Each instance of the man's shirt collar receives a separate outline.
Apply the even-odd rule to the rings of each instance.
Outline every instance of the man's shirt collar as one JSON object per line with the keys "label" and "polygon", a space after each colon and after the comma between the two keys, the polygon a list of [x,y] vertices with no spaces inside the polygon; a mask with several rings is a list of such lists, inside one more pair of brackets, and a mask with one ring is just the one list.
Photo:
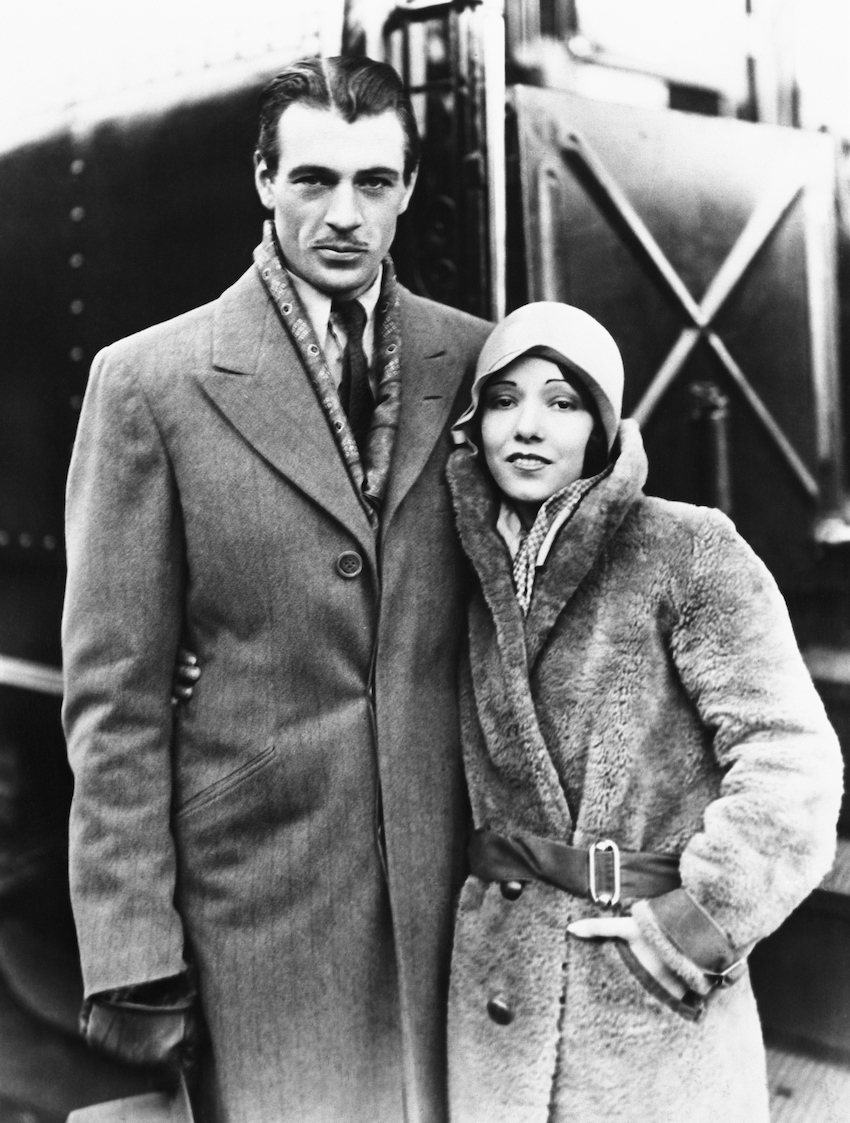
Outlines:
{"label": "man's shirt collar", "polygon": [[[307,281],[287,270],[288,275],[302,303],[318,341],[324,353],[328,356],[329,344],[329,333],[334,332],[336,337],[334,342],[339,343],[340,330],[335,326],[331,327],[331,296],[317,289]],[[356,298],[364,308],[367,317],[363,341],[364,350],[367,360],[371,364],[374,348],[374,327],[376,306],[380,296],[383,272],[381,265],[373,282],[368,289]],[[344,339],[341,346],[344,350]]]}

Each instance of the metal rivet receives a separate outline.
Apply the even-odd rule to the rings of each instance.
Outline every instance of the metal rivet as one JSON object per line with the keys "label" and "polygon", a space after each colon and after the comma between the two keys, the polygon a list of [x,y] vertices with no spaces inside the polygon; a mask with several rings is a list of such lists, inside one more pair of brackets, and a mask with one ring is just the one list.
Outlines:
{"label": "metal rivet", "polygon": [[78,315],[82,313],[85,306],[83,300],[79,299],[75,299],[70,302],[70,312],[74,315]]}
{"label": "metal rivet", "polygon": [[344,427],[342,421],[338,421],[334,423],[334,426],[337,432],[342,431],[343,427]]}
{"label": "metal rivet", "polygon": [[388,354],[392,354],[397,350],[396,345],[392,344],[391,344],[387,346],[386,350]]}
{"label": "metal rivet", "polygon": [[70,217],[73,222],[81,222],[85,217],[85,208],[81,206],[74,206],[70,212]]}
{"label": "metal rivet", "polygon": [[524,888],[524,883],[519,880],[508,880],[502,882],[500,886],[501,893],[504,898],[510,901],[515,901],[521,896]]}
{"label": "metal rivet", "polygon": [[315,355],[319,353],[319,348],[316,344],[311,344],[308,348],[309,354]]}
{"label": "metal rivet", "polygon": [[77,158],[72,161],[70,165],[70,173],[73,175],[79,175],[85,170],[85,163],[83,159]]}
{"label": "metal rivet", "polygon": [[29,548],[32,544],[33,540],[31,535],[25,532],[19,535],[19,539],[18,540],[21,547],[25,548]]}
{"label": "metal rivet", "polygon": [[282,306],[282,310],[284,314],[288,315],[292,309],[292,305],[288,303],[284,303]]}
{"label": "metal rivet", "polygon": [[84,349],[80,346],[73,346],[69,352],[69,358],[74,362],[81,362],[84,356]]}
{"label": "metal rivet", "polygon": [[267,280],[270,276],[270,270],[268,269],[264,269],[263,274],[263,275]]}
{"label": "metal rivet", "polygon": [[487,1002],[487,1012],[491,1019],[497,1024],[505,1026],[511,1023],[514,1018],[514,1013],[510,1008],[505,998],[501,996],[496,996]]}
{"label": "metal rivet", "polygon": [[84,263],[84,257],[82,253],[76,252],[69,257],[69,264],[71,268],[80,268]]}

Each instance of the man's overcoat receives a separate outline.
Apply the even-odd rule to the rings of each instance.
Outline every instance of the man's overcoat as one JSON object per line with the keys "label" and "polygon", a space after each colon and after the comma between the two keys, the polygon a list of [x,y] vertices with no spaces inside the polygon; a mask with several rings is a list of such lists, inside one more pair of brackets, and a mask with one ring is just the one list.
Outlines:
{"label": "man's overcoat", "polygon": [[[528,617],[523,619],[513,590],[508,552],[495,528],[498,501],[469,451],[455,452],[449,467],[462,539],[480,580],[470,608],[468,665],[461,694],[466,771],[475,824],[509,836],[529,835],[581,847],[610,838],[624,850],[681,856],[681,886],[651,902],[627,902],[644,935],[682,977],[705,982],[693,961],[703,937],[722,940],[741,956],[781,922],[827,871],[833,854],[841,785],[841,753],[795,644],[783,601],[764,566],[719,512],[642,496],[647,463],[635,423],[621,426],[622,449],[611,474],[586,495],[558,536],[537,577]],[[673,999],[612,940],[579,940],[565,932],[569,921],[605,913],[587,900],[534,880],[517,897],[471,875],[461,897],[453,954],[449,1030],[451,1123],[768,1123],[764,1052],[748,975],[709,995],[703,1007]],[[669,935],[673,918],[685,919],[675,939]]]}
{"label": "man's overcoat", "polygon": [[[489,325],[401,290],[402,392],[400,422],[380,532],[375,534],[355,493],[319,400],[254,268],[215,302],[109,347],[95,360],[68,482],[65,723],[76,786],[71,819],[71,881],[87,994],[175,974],[190,955],[197,965],[213,1060],[203,1072],[215,1119],[231,1123],[439,1121],[445,1110],[445,1010],[453,892],[459,881],[466,808],[461,772],[455,682],[462,571],[444,472],[456,399]],[[180,640],[197,653],[203,673],[190,703],[172,712],[169,683]]]}

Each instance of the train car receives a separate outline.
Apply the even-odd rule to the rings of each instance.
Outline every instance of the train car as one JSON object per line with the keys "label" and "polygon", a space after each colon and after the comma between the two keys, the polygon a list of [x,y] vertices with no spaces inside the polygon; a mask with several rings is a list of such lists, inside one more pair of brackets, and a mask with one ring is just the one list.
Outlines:
{"label": "train car", "polygon": [[[594,96],[587,68],[605,70],[603,54],[582,34],[581,5],[553,0],[411,2],[394,8],[352,4],[342,42],[393,61],[408,83],[426,143],[422,174],[393,251],[400,277],[415,291],[494,319],[529,299],[558,299],[581,305],[605,323],[620,344],[628,370],[625,408],[643,427],[652,466],[649,492],[723,508],[774,572],[791,609],[797,635],[846,748],[850,749],[850,520],[845,483],[849,360],[839,327],[850,306],[846,228],[841,220],[842,151],[829,135],[760,121],[724,92],[644,68],[642,98],[625,104]],[[81,991],[65,872],[67,811],[71,785],[58,716],[62,689],[59,628],[64,580],[62,523],[64,480],[89,364],[102,345],[214,298],[248,266],[264,218],[250,177],[258,90],[268,75],[299,52],[290,44],[253,60],[235,60],[153,84],[146,91],[73,108],[44,129],[0,150],[0,970],[0,1122],[62,1120],[71,1109],[145,1088],[147,1077],[87,1051],[75,1035]],[[850,805],[844,805],[838,863],[827,881],[753,957],[753,978],[769,1043],[774,1122],[844,1120],[850,1112]]]}

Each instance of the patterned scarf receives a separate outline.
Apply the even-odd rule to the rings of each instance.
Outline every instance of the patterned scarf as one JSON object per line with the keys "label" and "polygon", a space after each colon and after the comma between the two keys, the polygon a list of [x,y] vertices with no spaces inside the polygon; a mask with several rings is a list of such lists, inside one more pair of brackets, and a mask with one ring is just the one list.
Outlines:
{"label": "patterned scarf", "polygon": [[517,599],[524,615],[527,616],[531,603],[539,553],[546,538],[553,526],[558,523],[560,529],[572,516],[582,499],[601,479],[609,474],[610,467],[593,477],[579,479],[548,498],[540,508],[531,529],[521,532],[519,547],[513,561],[513,576]]}
{"label": "patterned scarf", "polygon": [[373,362],[377,375],[376,403],[370,423],[366,447],[361,458],[352,430],[341,404],[337,389],[308,317],[280,258],[272,221],[266,221],[262,243],[254,251],[255,265],[310,378],[357,493],[373,526],[377,529],[381,506],[386,490],[399,419],[401,396],[401,345],[398,289],[393,265],[390,257],[384,258],[381,291],[376,308],[375,341]]}

